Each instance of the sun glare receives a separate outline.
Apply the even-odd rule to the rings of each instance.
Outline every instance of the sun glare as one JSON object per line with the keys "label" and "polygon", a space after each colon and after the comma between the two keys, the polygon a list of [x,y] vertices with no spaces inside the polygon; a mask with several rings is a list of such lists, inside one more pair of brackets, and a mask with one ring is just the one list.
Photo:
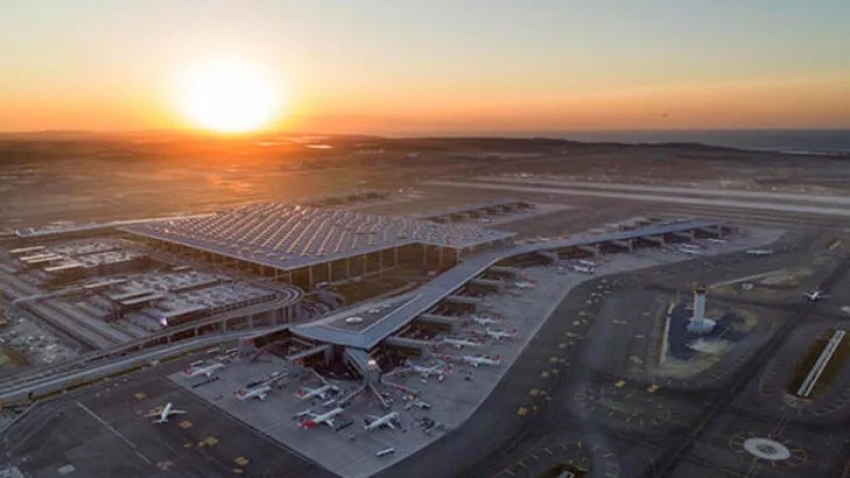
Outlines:
{"label": "sun glare", "polygon": [[179,80],[177,89],[178,101],[181,112],[194,126],[222,133],[241,133],[254,131],[267,127],[279,111],[279,96],[271,86],[270,79],[264,76],[255,66],[245,62],[235,61],[216,61],[202,64],[185,72]]}

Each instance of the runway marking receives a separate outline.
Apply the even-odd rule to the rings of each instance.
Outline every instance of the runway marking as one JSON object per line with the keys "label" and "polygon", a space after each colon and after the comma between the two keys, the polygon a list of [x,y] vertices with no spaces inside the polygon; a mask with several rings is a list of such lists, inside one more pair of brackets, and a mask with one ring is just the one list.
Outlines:
{"label": "runway marking", "polygon": [[551,456],[554,455],[554,451],[553,453],[550,448],[547,447],[547,448],[542,449]]}
{"label": "runway marking", "polygon": [[625,386],[626,382],[625,380],[617,380],[619,381],[615,382],[614,386],[618,388],[623,388],[621,387]]}
{"label": "runway marking", "polygon": [[529,391],[529,395],[533,397],[539,396],[540,392],[538,389],[534,388],[533,388]]}
{"label": "runway marking", "polygon": [[567,344],[562,342],[563,343],[559,343],[558,346],[559,349],[563,349],[567,347]]}
{"label": "runway marking", "polygon": [[243,467],[249,463],[249,460],[244,457],[241,456],[234,459],[234,462],[238,465]]}
{"label": "runway marking", "polygon": [[549,376],[549,372],[545,371],[542,371],[540,375],[541,378],[548,378]]}
{"label": "runway marking", "polygon": [[102,425],[132,448],[141,459],[148,464],[153,464],[153,462],[140,452],[137,446],[103,419],[79,401],[76,401],[77,406],[86,412]]}
{"label": "runway marking", "polygon": [[506,468],[501,472],[503,472],[511,476],[515,476],[515,473],[511,471],[512,470]]}
{"label": "runway marking", "polygon": [[516,414],[519,416],[524,416],[528,413],[528,409],[525,407],[520,407],[519,409],[518,407]]}
{"label": "runway marking", "polygon": [[146,394],[142,392],[137,392],[139,393],[135,393],[134,396],[137,400],[141,400],[147,397],[147,395]]}
{"label": "runway marking", "polygon": [[243,470],[239,468],[235,468],[231,471],[236,474],[242,474],[243,472]]}
{"label": "runway marking", "polygon": [[656,392],[660,387],[656,384],[652,384],[647,388],[647,392],[652,393]]}
{"label": "runway marking", "polygon": [[186,421],[182,421],[177,425],[182,429],[188,429],[192,427],[193,425],[191,421],[185,420]]}

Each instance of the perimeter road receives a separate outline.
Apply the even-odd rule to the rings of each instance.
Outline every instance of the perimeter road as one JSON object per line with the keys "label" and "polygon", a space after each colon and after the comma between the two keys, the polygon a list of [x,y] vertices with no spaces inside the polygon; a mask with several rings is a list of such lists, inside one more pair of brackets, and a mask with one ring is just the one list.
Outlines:
{"label": "perimeter road", "polygon": [[108,423],[79,401],[77,401],[76,405],[86,412],[105,427],[111,432],[118,437],[133,449],[138,456],[149,465],[153,463],[153,462],[140,452],[137,446]]}

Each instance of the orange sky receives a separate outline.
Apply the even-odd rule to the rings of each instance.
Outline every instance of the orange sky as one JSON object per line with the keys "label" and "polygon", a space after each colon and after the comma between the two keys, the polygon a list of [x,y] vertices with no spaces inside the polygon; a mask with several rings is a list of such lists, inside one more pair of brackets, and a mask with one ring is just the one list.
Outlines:
{"label": "orange sky", "polygon": [[238,56],[263,66],[271,84],[282,92],[286,107],[269,128],[302,131],[385,133],[564,130],[587,129],[800,128],[850,128],[850,64],[845,60],[850,38],[850,2],[813,1],[805,5],[783,0],[757,0],[736,5],[697,1],[648,10],[623,0],[613,0],[619,8],[603,8],[592,2],[553,2],[526,9],[506,0],[451,2],[395,2],[372,0],[358,6],[338,0],[308,5],[292,1],[255,0],[249,9],[237,1],[105,2],[33,0],[12,5],[0,21],[0,131],[67,129],[128,130],[194,127],[174,102],[176,74],[202,57]]}

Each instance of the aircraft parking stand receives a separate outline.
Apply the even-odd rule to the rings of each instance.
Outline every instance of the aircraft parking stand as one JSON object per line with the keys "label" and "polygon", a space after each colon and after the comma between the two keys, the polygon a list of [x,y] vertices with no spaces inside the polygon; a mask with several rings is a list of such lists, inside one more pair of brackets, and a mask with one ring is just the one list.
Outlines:
{"label": "aircraft parking stand", "polygon": [[[508,292],[484,297],[483,308],[504,319],[490,328],[504,330],[518,329],[518,335],[495,343],[489,338],[481,347],[465,347],[459,351],[446,343],[438,346],[437,355],[499,355],[501,365],[474,367],[453,362],[452,370],[441,383],[435,377],[424,381],[418,373],[391,377],[389,381],[417,390],[421,399],[431,405],[431,409],[405,408],[408,402],[401,391],[381,386],[380,391],[391,392],[391,410],[381,408],[378,401],[365,392],[353,399],[342,415],[336,418],[333,427],[320,425],[312,429],[301,429],[295,415],[308,409],[316,413],[326,412],[321,399],[300,400],[295,393],[302,386],[316,388],[322,384],[311,373],[289,366],[290,377],[264,401],[254,399],[239,401],[233,393],[248,383],[265,378],[288,367],[283,360],[264,353],[255,363],[243,358],[218,371],[219,379],[195,388],[191,385],[205,381],[204,377],[186,378],[179,373],[171,376],[171,380],[250,426],[343,476],[370,476],[424,447],[467,419],[483,402],[562,299],[576,285],[601,276],[688,260],[693,257],[679,253],[669,253],[656,249],[646,249],[636,253],[613,254],[602,259],[594,275],[575,273],[559,274],[554,266],[541,266],[522,269],[520,282],[530,282],[531,288],[511,287]],[[743,250],[772,243],[780,236],[777,231],[751,230],[745,236],[731,239],[723,246],[709,244],[700,257]],[[391,411],[399,412],[400,429],[379,429],[368,432],[363,429],[365,414],[382,416]],[[338,397],[345,396],[359,387],[358,383],[327,378],[341,389]],[[470,337],[483,328],[474,324],[462,327],[456,336]],[[426,433],[416,420],[428,417],[435,425]],[[583,338],[582,320],[575,317],[576,340]],[[376,452],[393,447],[396,453],[378,458]],[[430,365],[434,360],[424,357],[416,361],[421,365]],[[337,432],[336,426],[351,420],[353,424]]]}

